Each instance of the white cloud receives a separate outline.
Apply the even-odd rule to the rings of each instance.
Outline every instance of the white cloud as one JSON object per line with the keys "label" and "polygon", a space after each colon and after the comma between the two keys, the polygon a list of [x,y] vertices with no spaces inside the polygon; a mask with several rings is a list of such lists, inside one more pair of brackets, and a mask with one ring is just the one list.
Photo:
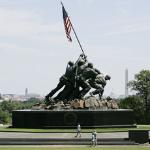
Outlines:
{"label": "white cloud", "polygon": [[112,26],[112,30],[108,31],[105,32],[104,35],[107,36],[119,35],[131,33],[136,33],[146,31],[150,31],[150,19],[148,18],[144,19],[140,19],[132,21],[133,20],[121,20],[121,19],[117,21],[116,19],[113,23],[108,24],[110,25],[108,26]]}
{"label": "white cloud", "polygon": [[[1,8],[0,11],[0,36],[15,37],[22,37],[31,38],[40,34],[45,35],[49,34],[50,36],[50,32],[52,34],[60,33],[62,30],[62,25],[58,23],[59,24],[54,23],[44,24],[40,21],[40,18],[43,17],[34,13],[34,12],[14,9]],[[59,36],[58,37],[59,39]]]}

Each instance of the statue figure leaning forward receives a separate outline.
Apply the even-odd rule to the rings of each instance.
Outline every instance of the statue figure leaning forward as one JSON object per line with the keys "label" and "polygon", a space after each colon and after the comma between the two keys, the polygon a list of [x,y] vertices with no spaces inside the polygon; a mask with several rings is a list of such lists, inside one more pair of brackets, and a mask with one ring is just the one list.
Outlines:
{"label": "statue figure leaning forward", "polygon": [[[67,103],[70,101],[77,99],[81,99],[83,100],[86,94],[89,92],[90,95],[93,96],[99,95],[99,101],[102,97],[104,92],[104,88],[106,85],[106,81],[111,79],[112,78],[108,75],[104,76],[97,68],[94,68],[93,64],[87,61],[87,57],[83,54],[81,54],[78,59],[75,63],[71,61],[68,62],[65,73],[60,77],[59,82],[55,88],[50,91],[50,93],[45,96],[45,101],[46,105],[59,102],[60,101],[64,101],[62,102]],[[53,96],[58,92],[58,93],[54,98]],[[91,89],[95,89],[95,90],[90,92]]]}

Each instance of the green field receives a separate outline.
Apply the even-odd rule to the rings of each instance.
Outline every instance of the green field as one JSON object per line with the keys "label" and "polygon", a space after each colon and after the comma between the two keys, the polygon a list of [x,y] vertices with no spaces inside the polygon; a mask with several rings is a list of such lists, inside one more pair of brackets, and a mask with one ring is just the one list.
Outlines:
{"label": "green field", "polygon": [[[75,129],[27,129],[21,128],[23,129],[17,128],[12,128],[4,127],[0,127],[0,132],[33,132],[37,133],[35,132],[41,133],[39,132],[45,133],[50,132],[48,133],[55,132],[59,132],[57,133],[61,132],[59,133],[64,132],[68,133],[71,132],[76,132]],[[133,130],[139,130],[143,129],[146,130],[150,130],[150,125],[138,125],[137,128],[97,128],[96,131],[101,133],[114,132],[127,132],[127,131],[132,129]],[[82,132],[91,132],[94,130],[92,129],[82,129]]]}
{"label": "green field", "polygon": [[109,147],[105,146],[91,147],[90,146],[80,147],[49,147],[51,146],[47,147],[36,147],[32,146],[34,147],[0,147],[0,150],[150,150],[150,147],[146,146],[107,146]]}

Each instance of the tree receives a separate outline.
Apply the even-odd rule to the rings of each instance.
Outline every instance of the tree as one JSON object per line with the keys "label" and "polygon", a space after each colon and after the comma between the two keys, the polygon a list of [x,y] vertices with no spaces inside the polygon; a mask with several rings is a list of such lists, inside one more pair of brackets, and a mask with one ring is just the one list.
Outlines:
{"label": "tree", "polygon": [[138,96],[134,95],[127,97],[120,100],[118,104],[119,104],[119,108],[126,109],[132,109],[134,110],[135,122],[139,124],[144,123],[144,108],[142,99]]}
{"label": "tree", "polygon": [[10,113],[13,111],[11,110],[21,109],[22,107],[22,103],[17,101],[4,101],[0,103],[0,107],[2,111],[6,111],[6,112]]}
{"label": "tree", "polygon": [[136,95],[137,93],[138,97],[139,95],[144,104],[145,119],[145,123],[148,123],[148,119],[150,123],[150,120],[147,118],[150,117],[149,115],[148,117],[148,112],[150,112],[149,108],[150,106],[150,70],[143,70],[141,71],[137,74],[135,74],[135,79],[129,82],[128,86],[133,90],[137,92]]}
{"label": "tree", "polygon": [[11,122],[11,117],[9,113],[1,110],[1,107],[0,110],[0,123],[2,124],[6,124]]}
{"label": "tree", "polygon": [[23,101],[25,102],[19,101],[10,101],[12,100],[0,102],[0,124],[1,122],[5,124],[10,123],[11,123],[11,118],[13,109],[14,110],[27,109],[31,109],[34,104],[41,103],[41,101],[39,99],[35,98],[31,98],[27,101]]}
{"label": "tree", "polygon": [[137,94],[143,97],[147,96],[147,95],[150,91],[149,92],[150,88],[150,70],[144,70],[140,71],[140,73],[136,74],[135,75],[135,80],[130,81],[128,85],[129,85],[129,86],[132,90],[137,91]]}

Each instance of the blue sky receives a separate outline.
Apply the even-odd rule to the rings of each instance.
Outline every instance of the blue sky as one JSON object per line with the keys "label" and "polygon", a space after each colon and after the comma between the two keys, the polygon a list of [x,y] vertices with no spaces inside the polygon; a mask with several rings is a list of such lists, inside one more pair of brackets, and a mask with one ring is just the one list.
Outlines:
{"label": "blue sky", "polygon": [[[25,88],[27,87],[31,93],[37,93],[45,95],[53,88],[55,87],[59,80],[59,78],[65,71],[66,65],[69,60],[75,61],[81,53],[81,51],[73,34],[71,34],[73,40],[72,44],[68,42],[65,33],[63,23],[61,6],[59,0],[0,0],[0,52],[1,56],[0,61],[0,67],[1,71],[0,80],[0,93],[5,93],[24,94]],[[71,0],[63,0],[64,5],[71,19],[89,61],[93,63],[95,67],[99,69],[102,73],[111,75],[112,78],[110,82],[106,85],[105,94],[108,95],[112,92],[118,95],[124,94],[124,81],[125,69],[128,68],[129,74],[129,80],[133,79],[135,74],[144,69],[150,69],[150,41],[149,43],[150,35],[150,0]]]}

